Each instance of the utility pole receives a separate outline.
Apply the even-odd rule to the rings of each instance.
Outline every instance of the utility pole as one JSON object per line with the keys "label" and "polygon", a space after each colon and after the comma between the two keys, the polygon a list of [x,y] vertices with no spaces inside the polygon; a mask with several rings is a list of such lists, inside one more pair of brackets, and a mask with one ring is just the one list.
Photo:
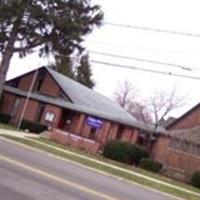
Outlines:
{"label": "utility pole", "polygon": [[17,125],[17,130],[19,130],[21,126],[22,121],[24,117],[25,112],[28,104],[28,102],[30,98],[30,96],[32,92],[33,88],[35,84],[36,79],[38,74],[38,70],[39,68],[38,66],[34,74],[30,87],[28,91],[24,105],[21,113],[20,118]]}

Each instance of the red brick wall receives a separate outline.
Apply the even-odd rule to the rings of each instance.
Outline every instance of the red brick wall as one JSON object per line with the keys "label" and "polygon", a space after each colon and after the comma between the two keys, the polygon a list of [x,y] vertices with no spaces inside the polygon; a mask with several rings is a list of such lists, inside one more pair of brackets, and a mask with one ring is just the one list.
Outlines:
{"label": "red brick wall", "polygon": [[200,125],[200,106],[199,106],[190,113],[186,114],[188,115],[183,116],[183,118],[181,119],[169,128],[170,130],[179,129],[191,128],[196,126]]}
{"label": "red brick wall", "polygon": [[159,136],[154,144],[153,143],[151,154],[153,158],[159,162],[164,163],[166,163],[166,159],[168,156],[168,148],[170,140],[168,137],[160,136],[160,138]]}
{"label": "red brick wall", "polygon": [[3,98],[1,107],[0,105],[0,110],[3,114],[4,113],[10,114],[12,110],[13,105],[15,101],[15,95],[11,94],[12,93],[3,92]]}
{"label": "red brick wall", "polygon": [[[23,118],[30,121],[35,121],[36,111],[37,113],[37,108],[39,103],[37,101],[33,100],[29,100],[27,104],[26,111],[25,110],[24,116]],[[25,98],[23,98],[23,102],[25,102]],[[22,107],[21,108],[22,110]]]}
{"label": "red brick wall", "polygon": [[193,172],[198,171],[200,170],[200,156],[197,156],[192,154],[186,153],[182,151],[173,149],[170,147],[169,146],[170,138],[161,136],[162,137],[159,137],[153,147],[152,154],[153,158],[157,161],[165,164],[170,167],[181,170],[183,171],[185,175],[191,175]]}
{"label": "red brick wall", "polygon": [[34,73],[29,73],[31,74],[27,74],[27,75],[22,77],[19,84],[18,88],[22,89],[23,90],[28,91],[30,88],[31,84],[33,80]]}
{"label": "red brick wall", "polygon": [[[60,91],[60,89],[56,82],[55,82],[51,76],[47,73],[45,76],[45,77],[39,92],[45,95],[56,97],[59,95]],[[20,81],[18,89],[19,88],[23,90],[28,91],[30,88],[31,84],[33,80],[33,77],[35,72],[34,72],[30,74],[26,74],[28,75],[22,77]],[[35,82],[36,84],[37,82],[37,78]]]}
{"label": "red brick wall", "polygon": [[169,155],[167,159],[167,163],[168,165],[176,168],[181,169],[187,174],[191,175],[192,173],[196,171],[200,171],[200,156],[196,156],[192,154],[187,153],[169,148],[168,150],[169,154],[167,155]]}
{"label": "red brick wall", "polygon": [[100,143],[97,142],[86,138],[66,132],[65,132],[55,129],[54,128],[51,134],[51,139],[60,143],[64,145],[67,145],[72,146],[76,148],[79,148],[86,151],[86,152],[93,153],[97,153],[99,151],[100,147]]}
{"label": "red brick wall", "polygon": [[[31,121],[35,121],[35,115],[38,104],[38,102],[34,100],[29,99],[29,101],[28,101],[26,109],[24,113],[23,119],[25,119]],[[18,109],[16,115],[11,118],[11,123],[17,125],[18,122],[21,116],[24,106],[26,99],[22,97],[20,97],[20,104]]]}
{"label": "red brick wall", "polygon": [[56,83],[49,74],[46,74],[44,81],[41,87],[40,92],[41,93],[45,95],[56,97],[60,94],[59,93],[60,90],[57,84]]}

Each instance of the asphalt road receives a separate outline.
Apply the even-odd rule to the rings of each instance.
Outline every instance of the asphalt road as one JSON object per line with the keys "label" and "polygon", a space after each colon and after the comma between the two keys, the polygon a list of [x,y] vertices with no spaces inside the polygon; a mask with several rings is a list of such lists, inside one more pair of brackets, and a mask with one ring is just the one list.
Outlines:
{"label": "asphalt road", "polygon": [[70,162],[58,159],[45,152],[38,152],[0,139],[0,200],[174,200],[175,198],[147,189],[131,183],[98,173]]}

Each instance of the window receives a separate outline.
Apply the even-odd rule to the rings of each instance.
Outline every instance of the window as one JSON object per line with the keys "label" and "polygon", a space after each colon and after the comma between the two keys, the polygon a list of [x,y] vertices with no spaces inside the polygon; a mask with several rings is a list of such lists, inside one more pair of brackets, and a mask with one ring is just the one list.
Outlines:
{"label": "window", "polygon": [[45,104],[41,103],[38,105],[38,106],[36,114],[36,122],[40,122],[42,118],[45,107]]}
{"label": "window", "polygon": [[16,115],[20,105],[20,99],[18,98],[17,97],[12,108],[11,115],[11,117],[17,116]]}
{"label": "window", "polygon": [[41,88],[45,78],[45,73],[46,75],[45,71],[40,71],[36,80],[36,81],[35,85],[34,90],[39,92]]}
{"label": "window", "polygon": [[98,128],[92,127],[90,130],[89,138],[94,140],[96,135],[97,129]]}

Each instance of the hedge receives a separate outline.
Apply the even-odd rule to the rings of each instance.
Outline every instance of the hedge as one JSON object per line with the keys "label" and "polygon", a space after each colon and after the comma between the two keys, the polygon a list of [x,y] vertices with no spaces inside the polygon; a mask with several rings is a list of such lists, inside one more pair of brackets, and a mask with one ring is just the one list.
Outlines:
{"label": "hedge", "polygon": [[25,130],[27,129],[31,132],[36,133],[40,133],[48,129],[49,128],[45,125],[42,125],[38,123],[33,122],[26,120],[22,120],[22,122],[20,128],[21,129]]}
{"label": "hedge", "polygon": [[140,162],[139,166],[144,169],[151,171],[155,173],[157,173],[161,171],[163,165],[162,164],[151,159],[146,158],[142,158],[140,161]]}
{"label": "hedge", "polygon": [[117,140],[110,140],[105,146],[103,152],[103,156],[104,156],[111,159],[125,163],[138,165],[137,164],[139,163],[140,159],[144,157],[148,157],[148,155],[147,151],[140,147],[136,145],[130,143]]}
{"label": "hedge", "polygon": [[200,188],[200,171],[195,171],[197,172],[194,172],[191,178],[191,184],[196,187]]}
{"label": "hedge", "polygon": [[11,116],[7,114],[3,113],[0,113],[0,122],[3,123],[8,124],[11,118]]}

